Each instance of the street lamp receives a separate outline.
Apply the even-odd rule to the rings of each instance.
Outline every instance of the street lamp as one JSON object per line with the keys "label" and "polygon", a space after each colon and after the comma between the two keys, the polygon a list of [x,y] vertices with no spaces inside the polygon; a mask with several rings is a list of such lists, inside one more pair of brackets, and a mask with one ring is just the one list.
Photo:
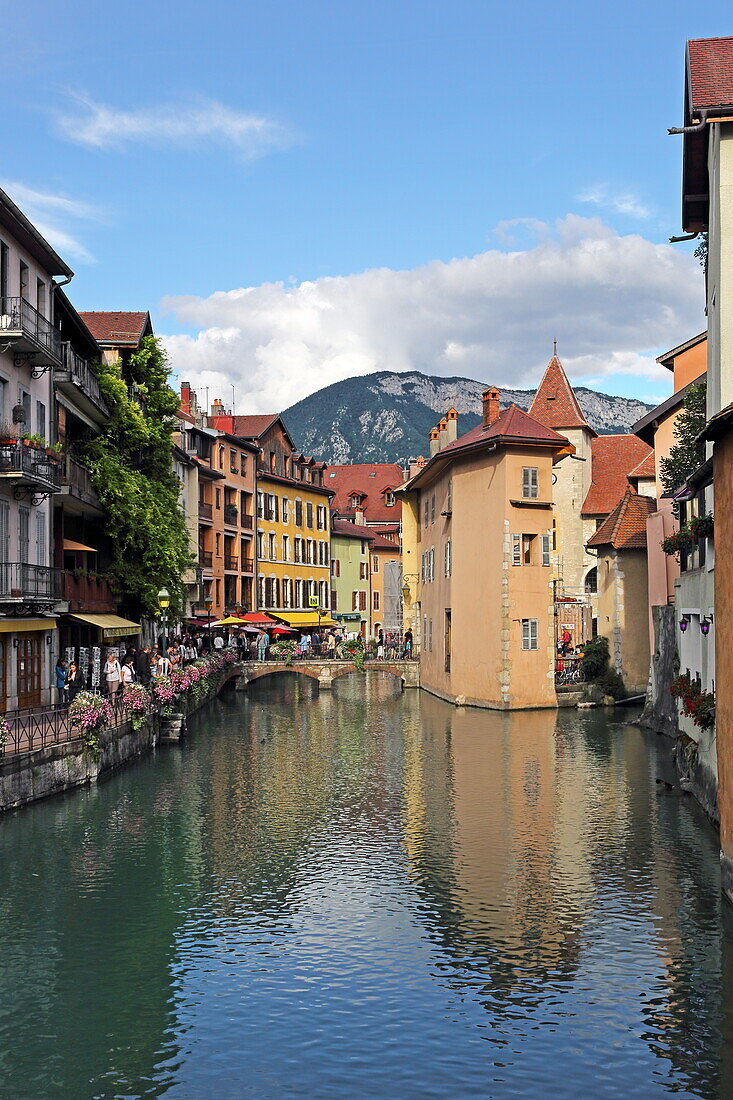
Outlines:
{"label": "street lamp", "polygon": [[165,588],[161,588],[157,595],[159,607],[160,607],[163,626],[163,656],[167,653],[168,646],[167,641],[167,611],[170,605],[170,597],[169,593]]}

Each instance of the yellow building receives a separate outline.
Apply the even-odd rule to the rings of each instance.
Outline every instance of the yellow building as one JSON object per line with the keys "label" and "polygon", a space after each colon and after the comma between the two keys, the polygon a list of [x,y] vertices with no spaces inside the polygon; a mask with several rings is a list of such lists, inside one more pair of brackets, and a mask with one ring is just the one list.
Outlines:
{"label": "yellow building", "polygon": [[298,453],[280,416],[273,415],[231,416],[231,432],[238,437],[251,440],[260,447],[256,478],[256,497],[257,609],[275,614],[295,627],[314,627],[330,623],[330,527],[329,504],[332,493],[323,486],[324,464]]}

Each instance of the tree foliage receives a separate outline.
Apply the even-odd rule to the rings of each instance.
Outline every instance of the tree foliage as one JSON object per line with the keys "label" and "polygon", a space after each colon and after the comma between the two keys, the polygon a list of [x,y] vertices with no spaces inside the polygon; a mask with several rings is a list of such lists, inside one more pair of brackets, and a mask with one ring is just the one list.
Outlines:
{"label": "tree foliage", "polygon": [[157,339],[149,335],[123,368],[122,361],[98,366],[100,388],[111,415],[101,434],[87,443],[84,456],[98,495],[107,512],[107,531],[114,546],[113,577],[126,597],[140,608],[141,613],[152,616],[158,611],[157,592],[161,586],[170,590],[172,613],[180,609],[183,573],[191,563],[188,534],[179,499],[180,484],[172,468],[171,435],[179,405],[178,397],[168,384],[169,372],[166,356]]}
{"label": "tree foliage", "polygon": [[676,441],[671,448],[669,456],[660,460],[660,475],[666,494],[672,495],[701,464],[705,458],[704,444],[698,438],[706,423],[706,384],[702,382],[691,386],[687,391],[682,408],[677,418],[673,431]]}

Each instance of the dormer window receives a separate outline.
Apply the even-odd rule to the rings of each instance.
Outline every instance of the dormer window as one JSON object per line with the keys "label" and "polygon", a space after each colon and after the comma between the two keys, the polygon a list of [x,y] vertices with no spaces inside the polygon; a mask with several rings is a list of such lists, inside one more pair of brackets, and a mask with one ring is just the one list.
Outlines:
{"label": "dormer window", "polygon": [[361,494],[357,493],[352,493],[350,499],[350,507],[354,509],[358,509],[361,504]]}
{"label": "dormer window", "polygon": [[386,507],[393,507],[395,504],[395,497],[393,492],[390,488],[384,491],[384,498]]}

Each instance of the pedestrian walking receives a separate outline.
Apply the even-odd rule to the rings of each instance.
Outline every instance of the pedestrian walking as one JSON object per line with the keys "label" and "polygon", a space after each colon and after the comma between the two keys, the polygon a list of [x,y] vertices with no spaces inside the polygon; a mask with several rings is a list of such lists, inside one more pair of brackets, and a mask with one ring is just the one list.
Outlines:
{"label": "pedestrian walking", "polygon": [[214,648],[217,652],[224,648],[224,640],[221,634],[216,634],[213,641]]}
{"label": "pedestrian walking", "polygon": [[412,631],[409,627],[404,635],[403,642],[403,651],[402,655],[403,659],[408,659],[412,656],[413,642],[413,635]]}
{"label": "pedestrian walking", "polygon": [[55,670],[56,684],[58,695],[58,701],[60,705],[66,705],[68,700],[67,696],[68,670],[66,661],[60,657],[56,664]]}
{"label": "pedestrian walking", "polygon": [[135,682],[135,677],[132,659],[125,659],[121,666],[121,676],[120,676],[123,694],[131,684]]}
{"label": "pedestrian walking", "polygon": [[111,696],[115,696],[118,691],[121,680],[121,665],[114,651],[110,650],[107,655],[104,671],[104,677],[107,689],[107,693]]}
{"label": "pedestrian walking", "polygon": [[158,659],[156,671],[158,677],[169,676],[171,671],[171,661],[167,654],[161,654]]}
{"label": "pedestrian walking", "polygon": [[270,643],[270,638],[266,631],[261,631],[257,638],[258,659],[261,661],[265,661]]}
{"label": "pedestrian walking", "polygon": [[381,628],[378,632],[377,643],[377,659],[384,659],[385,653],[384,636],[384,632]]}
{"label": "pedestrian walking", "polygon": [[137,650],[134,659],[133,665],[138,682],[146,686],[150,683],[151,675],[150,646],[146,645],[141,649]]}

